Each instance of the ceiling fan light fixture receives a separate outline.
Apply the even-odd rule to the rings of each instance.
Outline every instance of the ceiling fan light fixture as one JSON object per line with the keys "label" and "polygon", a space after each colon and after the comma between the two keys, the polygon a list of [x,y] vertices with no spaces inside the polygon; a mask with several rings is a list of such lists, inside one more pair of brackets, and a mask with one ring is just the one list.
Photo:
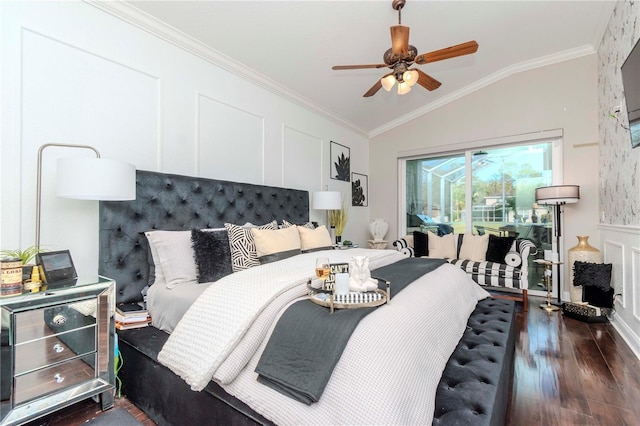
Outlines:
{"label": "ceiling fan light fixture", "polygon": [[380,80],[383,88],[387,91],[390,91],[395,83],[396,82],[396,78],[393,74],[389,74]]}
{"label": "ceiling fan light fixture", "polygon": [[411,91],[411,87],[409,83],[405,82],[398,82],[398,93],[399,95],[403,95]]}
{"label": "ceiling fan light fixture", "polygon": [[402,77],[403,81],[409,84],[409,86],[412,86],[416,84],[419,76],[417,71],[415,70],[408,70],[404,72]]}

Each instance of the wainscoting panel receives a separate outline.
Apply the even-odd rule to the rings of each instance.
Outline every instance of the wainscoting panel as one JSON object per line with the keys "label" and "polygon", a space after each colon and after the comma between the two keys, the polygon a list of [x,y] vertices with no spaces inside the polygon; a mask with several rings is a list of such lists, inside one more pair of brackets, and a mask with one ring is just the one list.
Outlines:
{"label": "wainscoting panel", "polygon": [[612,263],[612,284],[616,292],[615,305],[615,312],[612,324],[627,342],[636,355],[640,359],[640,241],[640,227],[633,226],[611,225],[600,224],[599,229],[604,263]]}
{"label": "wainscoting panel", "polygon": [[198,94],[196,117],[197,134],[196,163],[198,168],[197,175],[208,178],[219,178],[223,175],[225,180],[262,184],[264,179],[264,118],[250,112],[239,109],[202,94]]}
{"label": "wainscoting panel", "polygon": [[283,175],[282,182],[284,187],[289,187],[308,190],[312,192],[323,189],[322,184],[322,165],[324,160],[323,153],[323,142],[321,138],[306,134],[291,127],[283,126],[282,162],[283,166]]}

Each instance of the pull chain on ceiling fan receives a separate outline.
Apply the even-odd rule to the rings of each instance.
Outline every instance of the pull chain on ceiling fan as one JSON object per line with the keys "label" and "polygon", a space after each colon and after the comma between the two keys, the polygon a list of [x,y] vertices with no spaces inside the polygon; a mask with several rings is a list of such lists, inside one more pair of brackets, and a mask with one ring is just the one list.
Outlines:
{"label": "pull chain on ceiling fan", "polygon": [[406,0],[392,0],[392,8],[398,11],[398,25],[390,27],[392,47],[386,51],[383,56],[384,64],[344,65],[333,66],[332,70],[346,70],[389,67],[392,71],[384,76],[373,85],[362,97],[374,96],[382,86],[386,91],[390,91],[394,84],[398,82],[398,94],[402,95],[409,92],[416,83],[430,91],[437,89],[442,83],[417,68],[410,69],[411,64],[423,65],[429,63],[475,53],[478,48],[478,44],[475,40],[419,55],[416,48],[409,44],[409,27],[401,26],[401,11],[405,4]]}

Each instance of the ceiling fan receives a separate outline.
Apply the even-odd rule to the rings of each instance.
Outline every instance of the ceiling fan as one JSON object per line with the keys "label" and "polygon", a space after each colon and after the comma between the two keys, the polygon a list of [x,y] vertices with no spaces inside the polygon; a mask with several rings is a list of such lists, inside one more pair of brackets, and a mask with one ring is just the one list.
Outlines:
{"label": "ceiling fan", "polygon": [[475,40],[419,55],[416,48],[409,44],[409,27],[401,26],[401,11],[405,4],[406,0],[392,0],[392,8],[398,11],[398,25],[390,27],[392,47],[385,52],[383,56],[384,64],[344,65],[333,66],[332,70],[346,70],[389,67],[393,72],[388,73],[375,83],[362,97],[374,96],[382,86],[389,92],[394,84],[398,82],[398,94],[402,95],[409,92],[412,86],[417,83],[429,91],[437,89],[442,83],[416,68],[408,68],[414,63],[420,65],[474,53],[478,50],[478,44]]}

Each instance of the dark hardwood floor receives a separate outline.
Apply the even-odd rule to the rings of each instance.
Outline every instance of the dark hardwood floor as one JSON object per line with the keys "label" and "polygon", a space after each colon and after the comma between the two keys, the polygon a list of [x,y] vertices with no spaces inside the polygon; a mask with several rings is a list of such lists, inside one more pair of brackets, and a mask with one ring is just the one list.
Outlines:
{"label": "dark hardwood floor", "polygon": [[[560,425],[600,425],[604,426],[640,424],[640,362],[610,324],[589,324],[563,317],[561,313],[548,313],[538,307],[543,298],[530,297],[528,313],[518,310],[517,319],[518,332],[514,370],[514,380],[506,424],[512,426],[541,425],[547,426]],[[72,426],[81,425],[101,414],[99,405],[90,399],[34,422],[30,425]],[[125,408],[145,426],[155,425],[144,413],[124,398],[118,398],[115,406]]]}

